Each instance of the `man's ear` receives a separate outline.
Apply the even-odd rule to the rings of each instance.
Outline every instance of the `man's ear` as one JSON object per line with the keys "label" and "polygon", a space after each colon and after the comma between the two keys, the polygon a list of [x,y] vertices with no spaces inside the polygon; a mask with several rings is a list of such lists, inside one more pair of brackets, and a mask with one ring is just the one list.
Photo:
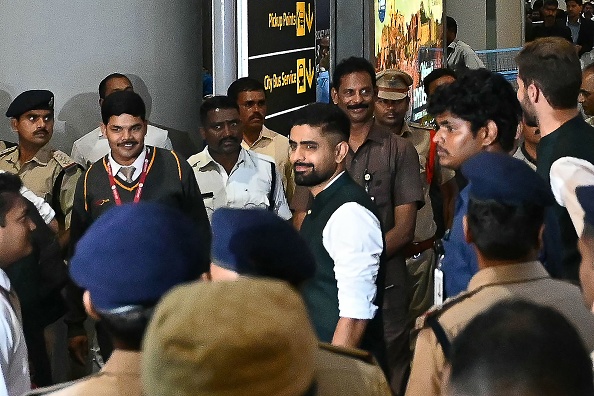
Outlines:
{"label": "man's ear", "polygon": [[348,152],[349,148],[348,142],[344,141],[340,141],[337,145],[335,149],[335,162],[338,163],[342,163],[345,158]]}
{"label": "man's ear", "polygon": [[473,243],[473,239],[470,231],[468,225],[467,217],[466,214],[463,218],[463,226],[464,238],[467,243]]}
{"label": "man's ear", "polygon": [[12,130],[16,133],[18,133],[18,128],[17,130],[18,122],[17,118],[13,117],[10,120]]}
{"label": "man's ear", "polygon": [[101,123],[100,126],[101,132],[103,137],[106,137],[106,132],[107,126],[105,124]]}
{"label": "man's ear", "polygon": [[83,303],[85,310],[90,317],[95,320],[97,321],[101,320],[99,315],[92,304],[90,292],[86,289],[83,295]]}
{"label": "man's ear", "polygon": [[529,100],[533,103],[537,103],[541,98],[541,91],[532,81],[526,88],[527,95]]}
{"label": "man's ear", "polygon": [[337,90],[333,87],[332,89],[331,87],[331,96],[332,100],[335,105],[338,104],[338,94]]}
{"label": "man's ear", "polygon": [[497,140],[498,134],[498,129],[496,124],[493,120],[489,120],[485,126],[478,132],[482,134],[483,142],[483,146],[486,147],[491,145]]}
{"label": "man's ear", "polygon": [[206,140],[206,136],[205,129],[202,127],[200,127],[200,133],[203,140]]}

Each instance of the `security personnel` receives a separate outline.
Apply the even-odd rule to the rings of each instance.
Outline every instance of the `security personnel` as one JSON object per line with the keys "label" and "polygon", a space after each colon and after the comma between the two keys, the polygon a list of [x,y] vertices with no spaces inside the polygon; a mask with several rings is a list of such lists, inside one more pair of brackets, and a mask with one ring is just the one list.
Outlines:
{"label": "security personnel", "polygon": [[226,96],[214,96],[204,101],[200,108],[200,116],[202,124],[201,133],[206,142],[206,146],[203,151],[190,157],[188,161],[194,172],[209,218],[215,209],[221,207],[244,208],[257,208],[269,210],[286,220],[290,219],[292,215],[287,203],[280,174],[272,158],[241,147],[242,137],[240,116],[237,103]]}
{"label": "security personnel", "polygon": [[74,161],[67,155],[61,151],[54,149],[48,144],[53,134],[54,118],[54,94],[47,90],[30,90],[22,93],[16,97],[7,110],[6,116],[10,118],[12,129],[18,133],[19,140],[18,146],[12,147],[0,152],[0,169],[19,175],[25,186],[38,196],[45,199],[55,210],[60,227],[60,242],[62,246],[66,246],[69,236],[70,221],[76,183],[82,172]]}
{"label": "security personnel", "polygon": [[413,320],[429,308],[433,302],[433,270],[436,260],[434,245],[436,238],[441,238],[445,230],[450,224],[457,190],[454,170],[440,167],[437,155],[436,144],[432,140],[435,132],[418,124],[409,124],[405,119],[410,106],[409,90],[413,83],[412,77],[403,70],[389,69],[376,74],[378,91],[374,112],[377,127],[398,135],[408,140],[414,145],[419,157],[421,176],[425,205],[417,211],[414,240],[406,245],[403,250],[407,267],[411,281],[409,287],[410,306],[409,317]]}
{"label": "security personnel", "polygon": [[[10,118],[12,129],[18,133],[19,145],[0,152],[0,169],[19,175],[26,187],[50,204],[56,213],[59,228],[58,241],[61,247],[65,247],[69,239],[70,220],[75,188],[81,172],[76,163],[62,152],[54,149],[48,143],[52,137],[54,122],[54,94],[46,90],[30,90],[22,93],[16,97],[7,110],[6,116]],[[63,278],[55,282],[44,276],[45,260],[49,253],[51,262],[57,266],[52,268],[64,270],[61,253],[52,233],[40,222],[34,236],[34,253],[18,262],[7,272],[21,301],[23,316],[23,325],[32,368],[32,380],[38,386],[52,384],[51,371],[44,338],[44,330],[48,325],[57,321],[65,312],[59,289],[63,284]]]}
{"label": "security personnel", "polygon": [[443,377],[451,342],[470,320],[498,302],[509,299],[521,299],[554,308],[564,315],[576,328],[588,350],[594,350],[594,317],[584,305],[578,288],[568,283],[552,279],[538,259],[546,207],[554,203],[554,199],[549,187],[531,168],[522,161],[501,153],[480,152],[462,164],[462,172],[469,181],[469,199],[468,210],[464,220],[465,239],[472,244],[477,254],[479,270],[471,279],[467,291],[433,308],[417,321],[418,334],[407,395],[440,395]]}

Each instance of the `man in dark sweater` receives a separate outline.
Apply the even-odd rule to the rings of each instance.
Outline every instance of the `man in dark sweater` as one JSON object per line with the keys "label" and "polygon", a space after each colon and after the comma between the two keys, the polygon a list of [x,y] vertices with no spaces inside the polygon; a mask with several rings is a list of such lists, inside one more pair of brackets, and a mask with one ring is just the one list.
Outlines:
{"label": "man in dark sweater", "polygon": [[359,347],[370,351],[383,361],[383,340],[381,313],[381,293],[382,275],[380,269],[380,259],[383,249],[383,238],[374,203],[362,187],[356,184],[345,171],[345,160],[349,147],[350,122],[346,115],[336,106],[318,103],[307,106],[296,113],[290,135],[290,160],[294,167],[296,184],[308,187],[314,198],[313,203],[304,220],[300,232],[313,252],[317,265],[315,277],[305,285],[303,294],[317,334],[321,341],[348,347]]}
{"label": "man in dark sweater", "polygon": [[[577,100],[581,84],[581,73],[580,62],[572,44],[565,40],[553,37],[536,40],[526,45],[516,59],[519,69],[517,81],[518,85],[517,95],[528,121],[536,122],[542,136],[537,149],[537,171],[549,184],[551,165],[558,159],[564,157],[574,157],[594,163],[594,129],[584,121],[577,107]],[[558,272],[553,271],[552,275],[577,282],[580,257],[577,247],[577,235],[566,208],[555,204],[549,211],[545,224],[545,234],[557,228],[561,237],[562,267]]]}
{"label": "man in dark sweater", "polygon": [[[185,159],[178,156],[175,152],[145,145],[144,140],[147,130],[146,111],[144,102],[139,95],[131,91],[119,91],[107,96],[102,105],[102,123],[101,128],[108,141],[110,148],[109,154],[89,167],[85,174],[80,178],[75,195],[71,228],[72,252],[78,241],[92,222],[112,207],[119,206],[123,203],[145,201],[155,201],[179,209],[196,222],[205,235],[210,235],[210,226],[199,188],[192,170]],[[82,324],[86,317],[82,303],[82,290],[71,284],[67,296],[69,311],[65,319],[68,325],[69,349],[74,358],[84,364],[84,357],[87,346],[87,337]],[[109,338],[102,339],[104,334],[98,327],[98,338],[104,359],[110,355],[111,349]],[[158,230],[131,229],[130,234],[130,244],[135,242],[134,234],[146,232],[158,233]]]}

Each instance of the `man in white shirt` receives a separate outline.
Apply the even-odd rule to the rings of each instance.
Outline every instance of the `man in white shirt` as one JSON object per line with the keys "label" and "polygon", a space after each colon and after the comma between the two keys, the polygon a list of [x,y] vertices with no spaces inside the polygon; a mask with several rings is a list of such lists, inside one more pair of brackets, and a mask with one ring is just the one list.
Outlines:
{"label": "man in white shirt", "polygon": [[31,231],[35,229],[35,225],[29,217],[27,204],[19,192],[23,184],[18,176],[8,173],[1,173],[0,178],[0,333],[3,337],[0,337],[0,395],[20,395],[30,389],[30,382],[27,349],[22,328],[20,305],[18,299],[4,270],[13,263],[31,253],[32,247],[30,236]]}
{"label": "man in white shirt", "polygon": [[[72,159],[86,168],[106,155],[109,151],[109,144],[100,127],[97,128],[76,140],[73,145],[71,155]],[[118,73],[113,73],[102,80],[99,86],[99,105],[101,107],[105,98],[112,93],[118,91],[133,91],[133,87],[131,82],[125,75]],[[166,130],[147,124],[147,132],[145,138],[145,143],[152,146],[163,148],[171,151],[172,145]]]}
{"label": "man in white shirt", "polygon": [[201,133],[207,144],[203,151],[190,157],[188,161],[193,170],[210,220],[216,208],[222,207],[241,208],[260,208],[270,210],[285,220],[291,219],[291,213],[287,203],[280,175],[272,158],[241,147],[242,136],[239,112],[237,104],[227,96],[215,96],[205,100],[200,109],[200,115],[202,124]]}
{"label": "man in white shirt", "polygon": [[320,341],[348,347],[357,347],[368,350],[382,362],[384,351],[381,309],[381,292],[384,277],[380,273],[380,257],[383,251],[383,238],[374,203],[363,188],[356,184],[345,171],[345,161],[349,148],[350,123],[348,118],[338,107],[327,104],[315,103],[297,111],[290,134],[290,160],[293,165],[297,185],[308,187],[314,198],[313,202],[303,222],[300,233],[308,244],[317,262],[317,270],[313,279],[304,286],[303,295]]}
{"label": "man in white shirt", "polygon": [[457,72],[467,69],[474,69],[485,68],[485,65],[470,46],[464,42],[457,39],[457,23],[452,17],[446,16],[446,31],[447,53],[447,67]]}

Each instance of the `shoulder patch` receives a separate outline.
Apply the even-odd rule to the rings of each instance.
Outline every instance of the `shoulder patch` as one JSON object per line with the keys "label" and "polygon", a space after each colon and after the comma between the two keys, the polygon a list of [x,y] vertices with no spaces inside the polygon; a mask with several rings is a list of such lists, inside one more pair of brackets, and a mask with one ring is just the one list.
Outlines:
{"label": "shoulder patch", "polygon": [[458,303],[475,294],[478,290],[472,291],[465,291],[453,297],[446,299],[442,304],[433,306],[427,311],[416,319],[415,324],[415,330],[417,331],[422,329],[427,326],[427,319],[431,317],[438,317],[450,308]]}
{"label": "shoulder patch", "polygon": [[55,150],[53,153],[53,157],[63,169],[68,169],[72,167],[76,167],[77,163],[73,160],[66,154],[63,152],[59,150]]}
{"label": "shoulder patch", "polygon": [[410,128],[419,129],[430,131],[432,128],[432,127],[427,125],[423,125],[419,123],[414,122],[410,122],[409,125]]}
{"label": "shoulder patch", "polygon": [[372,364],[375,362],[372,354],[367,351],[354,348],[349,348],[336,346],[331,344],[319,342],[318,344],[319,348],[330,352],[335,354],[344,356],[362,361],[366,363]]}
{"label": "shoulder patch", "polygon": [[2,156],[8,154],[17,150],[18,148],[18,146],[12,146],[14,147],[5,148],[4,150],[0,151],[0,156]]}

